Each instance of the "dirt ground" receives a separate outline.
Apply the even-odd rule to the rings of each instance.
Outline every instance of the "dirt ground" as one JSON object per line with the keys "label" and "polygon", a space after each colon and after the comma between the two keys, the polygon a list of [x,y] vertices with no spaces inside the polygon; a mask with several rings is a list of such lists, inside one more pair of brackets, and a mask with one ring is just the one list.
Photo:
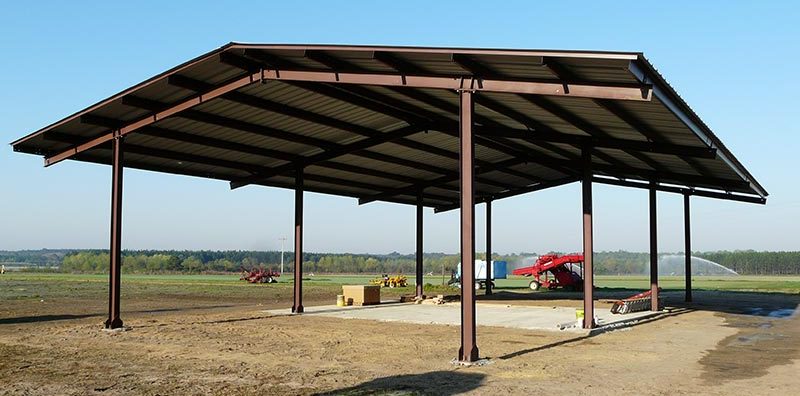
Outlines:
{"label": "dirt ground", "polygon": [[[800,313],[787,317],[770,317],[790,314],[800,303],[800,295],[723,292],[695,292],[695,304],[679,304],[681,294],[667,293],[669,313],[632,327],[591,336],[566,333],[478,327],[479,354],[490,362],[484,366],[462,367],[451,364],[459,346],[458,327],[334,319],[310,315],[271,317],[262,310],[287,307],[289,301],[259,305],[243,301],[228,302],[219,297],[188,296],[179,299],[145,298],[124,302],[123,318],[130,331],[111,333],[100,330],[106,308],[103,300],[7,301],[0,306],[0,394],[18,395],[97,394],[111,395],[240,394],[389,394],[394,395],[417,394],[445,395],[462,394],[694,394],[794,394],[800,385]],[[577,306],[576,298],[542,300],[528,294],[500,292],[494,302],[543,305]],[[331,303],[327,300],[308,301],[307,305]]]}

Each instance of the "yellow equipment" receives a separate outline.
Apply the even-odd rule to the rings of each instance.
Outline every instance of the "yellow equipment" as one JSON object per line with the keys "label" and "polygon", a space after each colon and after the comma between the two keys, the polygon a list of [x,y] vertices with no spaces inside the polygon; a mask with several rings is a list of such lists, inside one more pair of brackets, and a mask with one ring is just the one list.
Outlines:
{"label": "yellow equipment", "polygon": [[385,274],[380,278],[370,280],[370,284],[393,288],[398,287],[407,287],[407,277],[402,275],[391,276],[391,277]]}

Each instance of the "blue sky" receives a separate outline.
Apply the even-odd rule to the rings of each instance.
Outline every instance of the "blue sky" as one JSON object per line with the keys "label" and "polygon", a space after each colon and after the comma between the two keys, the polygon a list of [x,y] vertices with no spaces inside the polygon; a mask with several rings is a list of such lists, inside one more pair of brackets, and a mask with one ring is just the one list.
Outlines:
{"label": "blue sky", "polygon": [[[468,1],[278,2],[70,2],[4,2],[0,7],[0,110],[0,141],[5,144],[182,62],[229,42],[365,44],[642,51],[771,194],[767,206],[693,198],[693,247],[697,250],[745,249],[768,250],[799,250],[800,190],[797,174],[800,137],[796,72],[800,47],[800,6],[793,2],[678,1],[662,2],[472,2]],[[278,249],[280,236],[291,236],[293,193],[287,190],[252,187],[231,191],[224,182],[131,170],[125,172],[123,248],[132,249]],[[0,249],[57,248],[107,248],[111,168],[69,161],[44,170],[41,158],[16,153],[7,145],[0,148]],[[414,208],[400,205],[375,203],[359,207],[354,199],[306,194],[306,247],[309,251],[366,252],[414,251]],[[577,184],[495,202],[494,207],[494,250],[500,252],[581,250],[580,190]],[[647,191],[595,186],[595,250],[648,250]],[[664,193],[659,195],[659,230],[661,251],[682,251],[682,197]],[[425,251],[458,251],[457,212],[436,215],[425,211]],[[478,250],[483,248],[483,205],[478,207]]]}

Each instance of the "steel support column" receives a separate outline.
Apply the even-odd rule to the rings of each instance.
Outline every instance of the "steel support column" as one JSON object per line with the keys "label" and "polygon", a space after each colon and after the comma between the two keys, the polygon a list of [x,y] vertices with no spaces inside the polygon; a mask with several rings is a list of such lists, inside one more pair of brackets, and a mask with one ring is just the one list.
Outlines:
{"label": "steel support column", "polygon": [[465,362],[472,362],[478,360],[479,352],[476,344],[475,287],[475,218],[474,214],[475,188],[474,182],[475,176],[474,162],[473,119],[474,110],[473,93],[469,91],[460,91],[460,129],[459,133],[460,141],[460,210],[461,214],[460,223],[460,245],[461,265],[461,346],[459,352],[459,360]]}
{"label": "steel support column", "polygon": [[692,271],[691,260],[691,238],[690,215],[690,193],[684,193],[684,220],[685,254],[685,302],[692,302],[692,282],[691,275]]}
{"label": "steel support column", "polygon": [[123,156],[124,152],[123,147],[123,137],[118,137],[112,140],[112,180],[111,203],[110,252],[109,289],[109,312],[108,317],[105,323],[105,328],[110,329],[114,329],[123,327],[123,322],[120,317],[120,307],[121,265],[122,261],[121,252],[122,210],[123,172]]}
{"label": "steel support column", "polygon": [[655,182],[651,182],[649,192],[650,241],[650,272],[651,306],[651,311],[658,311],[658,258],[657,235],[657,214],[656,201],[657,187]]}
{"label": "steel support column", "polygon": [[296,169],[295,186],[295,216],[294,239],[294,300],[292,310],[293,313],[302,313],[304,309],[302,302],[302,269],[303,249],[302,245],[303,241],[303,196],[304,192],[303,169],[301,166]]}
{"label": "steel support column", "polygon": [[416,216],[416,296],[421,298],[423,295],[423,195],[421,190],[417,195]]}
{"label": "steel support column", "polygon": [[593,282],[593,226],[592,175],[592,148],[585,148],[582,150],[583,166],[582,193],[583,229],[583,238],[584,262],[583,271],[584,283],[583,287],[584,299],[584,315],[583,328],[590,329],[595,327],[594,317]]}
{"label": "steel support column", "polygon": [[487,199],[486,204],[486,263],[487,261],[486,270],[486,288],[485,295],[491,295],[493,291],[492,289],[493,285],[492,278],[493,280],[492,249],[492,220],[491,215],[492,207],[492,203],[491,199]]}

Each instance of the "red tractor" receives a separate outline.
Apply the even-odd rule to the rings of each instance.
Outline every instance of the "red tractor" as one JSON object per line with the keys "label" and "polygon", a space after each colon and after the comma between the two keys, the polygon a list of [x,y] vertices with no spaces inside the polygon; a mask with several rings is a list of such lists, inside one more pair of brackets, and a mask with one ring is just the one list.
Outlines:
{"label": "red tractor", "polygon": [[543,287],[550,289],[562,288],[573,291],[579,291],[583,290],[583,280],[580,274],[574,270],[573,266],[577,264],[582,266],[584,259],[584,255],[576,253],[567,255],[549,254],[538,257],[533,266],[518,268],[512,271],[512,274],[536,278],[529,283],[530,289],[535,291]]}
{"label": "red tractor", "polygon": [[280,276],[280,273],[273,271],[272,269],[266,270],[262,268],[255,268],[249,271],[243,267],[241,268],[242,274],[239,280],[245,280],[250,283],[278,283],[276,278]]}

